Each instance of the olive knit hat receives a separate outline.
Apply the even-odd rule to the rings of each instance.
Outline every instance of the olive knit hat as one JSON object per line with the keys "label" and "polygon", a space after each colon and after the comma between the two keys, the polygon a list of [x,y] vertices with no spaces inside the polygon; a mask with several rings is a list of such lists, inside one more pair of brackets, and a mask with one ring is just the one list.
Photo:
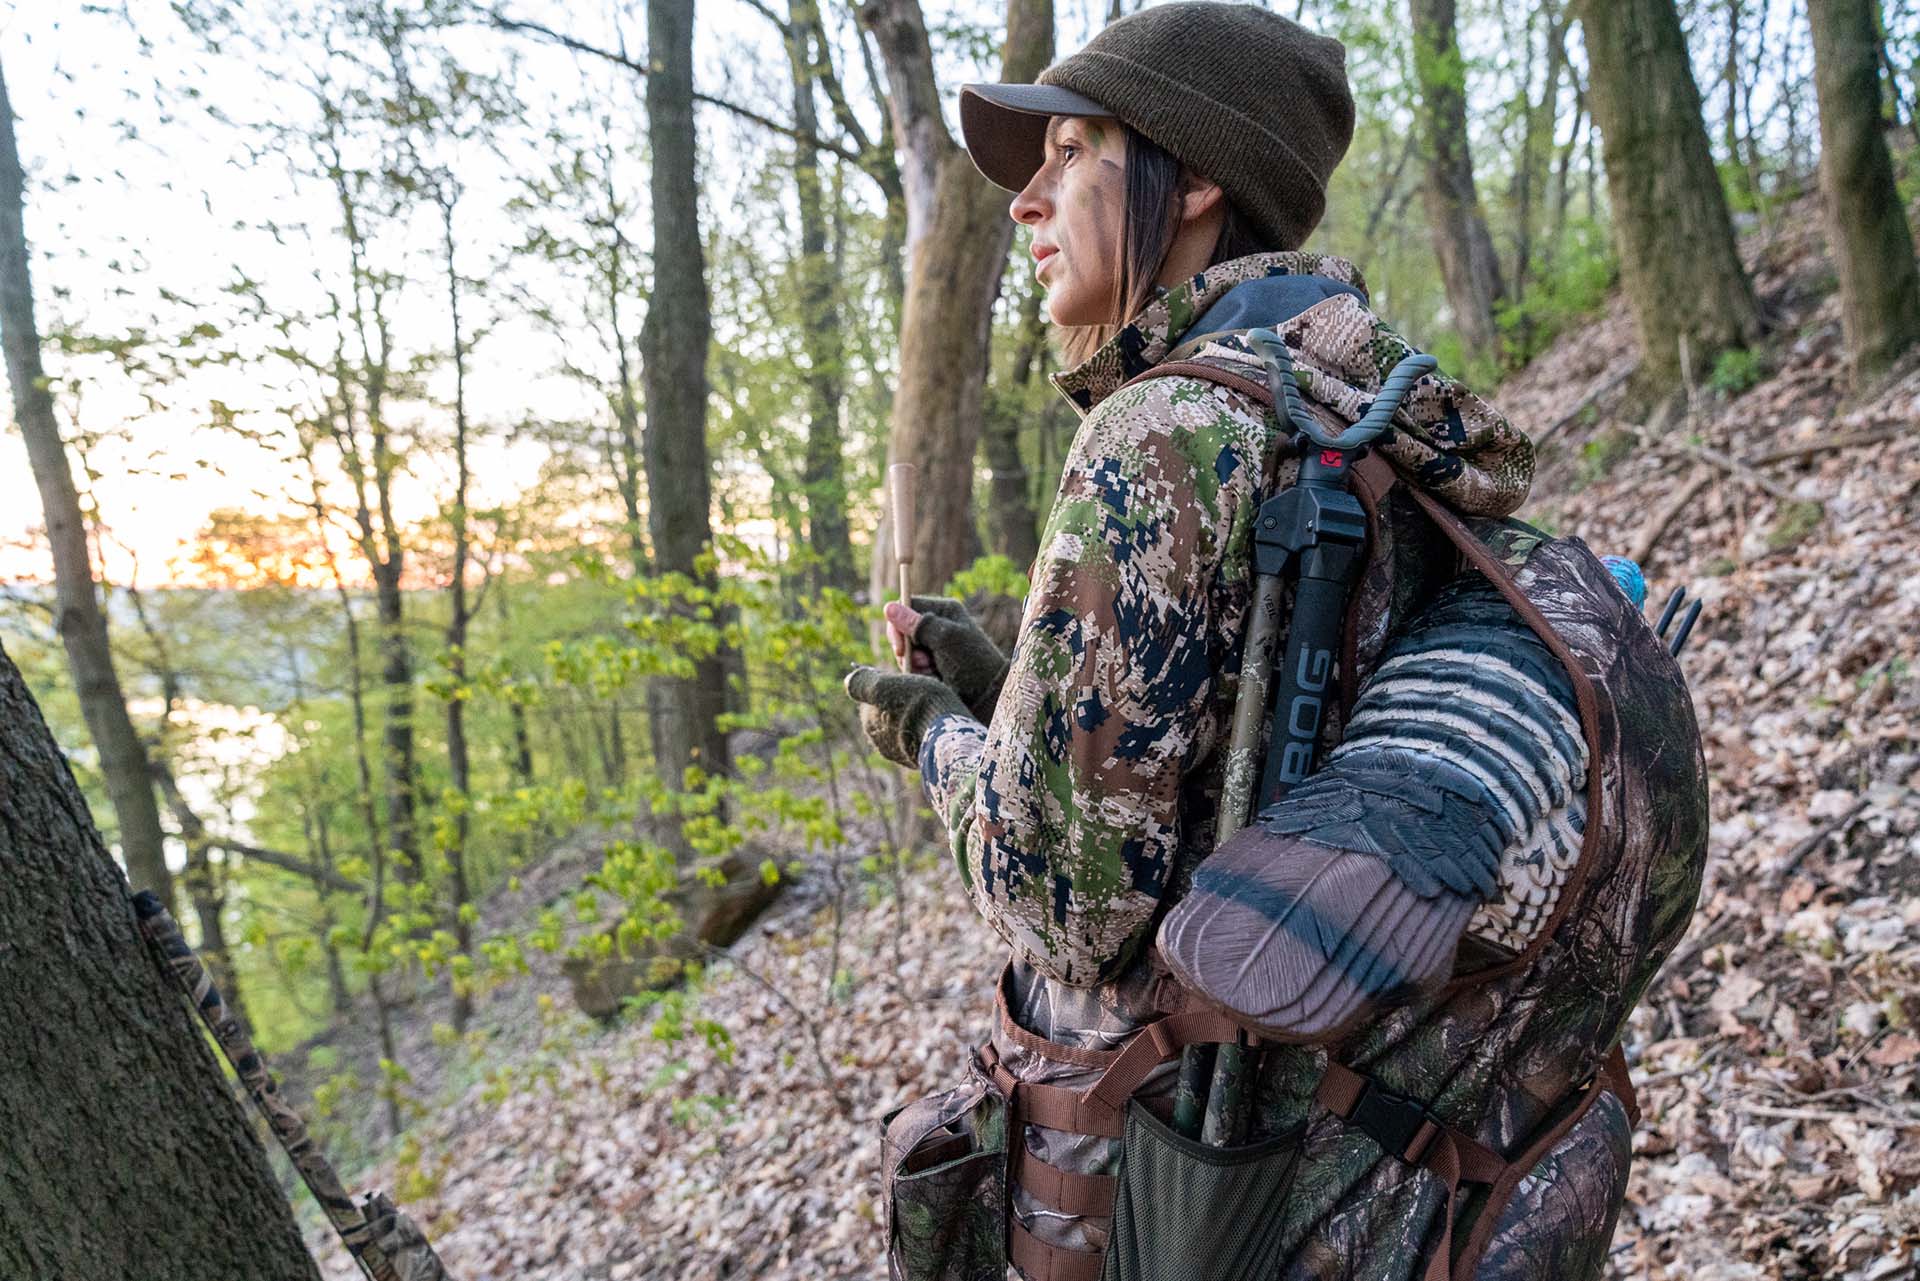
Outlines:
{"label": "olive knit hat", "polygon": [[1265,9],[1245,4],[1184,0],[1148,8],[1107,25],[1085,48],[1043,70],[1036,84],[976,84],[964,86],[959,106],[963,134],[973,162],[990,181],[1009,190],[1020,191],[1042,164],[1048,115],[1114,116],[1223,189],[1231,201],[1277,249],[1296,249],[1324,215],[1328,179],[1350,144],[1356,114],[1345,71],[1345,46]]}

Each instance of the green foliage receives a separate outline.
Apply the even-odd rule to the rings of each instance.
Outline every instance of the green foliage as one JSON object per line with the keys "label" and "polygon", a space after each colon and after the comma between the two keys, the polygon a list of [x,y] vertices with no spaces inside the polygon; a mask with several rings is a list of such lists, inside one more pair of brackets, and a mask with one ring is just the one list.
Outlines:
{"label": "green foliage", "polygon": [[1562,244],[1553,248],[1546,261],[1537,266],[1523,296],[1501,302],[1495,315],[1505,339],[1508,360],[1517,365],[1527,362],[1570,328],[1596,316],[1618,279],[1618,266],[1607,227],[1589,218],[1570,222]]}
{"label": "green foliage", "polygon": [[1576,488],[1583,489],[1601,480],[1634,451],[1637,441],[1633,433],[1625,429],[1617,428],[1600,433],[1581,446],[1575,481]]}
{"label": "green foliage", "polygon": [[414,1203],[434,1197],[441,1187],[451,1159],[445,1153],[435,1158],[429,1156],[416,1136],[410,1134],[403,1137],[394,1159],[394,1182],[392,1195],[405,1203]]}
{"label": "green foliage", "polygon": [[1020,599],[1024,597],[1029,585],[1025,571],[1004,555],[987,555],[979,558],[955,574],[943,589],[943,594],[963,599],[975,595],[997,595]]}
{"label": "green foliage", "polygon": [[1790,549],[1806,539],[1818,526],[1824,517],[1824,508],[1820,502],[1811,500],[1793,500],[1780,507],[1767,531],[1766,542],[1770,551],[1778,552]]}
{"label": "green foliage", "polygon": [[1761,353],[1753,349],[1733,348],[1720,353],[1707,379],[1707,386],[1714,391],[1730,397],[1738,395],[1759,383],[1766,375],[1765,359]]}

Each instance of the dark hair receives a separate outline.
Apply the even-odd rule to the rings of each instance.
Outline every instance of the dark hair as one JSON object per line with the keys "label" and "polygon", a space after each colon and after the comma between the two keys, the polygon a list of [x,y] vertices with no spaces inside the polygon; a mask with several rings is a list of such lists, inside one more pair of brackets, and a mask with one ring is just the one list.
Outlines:
{"label": "dark hair", "polygon": [[[1065,327],[1062,343],[1063,356],[1070,366],[1089,357],[1148,302],[1174,241],[1177,224],[1176,202],[1183,185],[1183,164],[1170,153],[1128,125],[1121,124],[1126,142],[1126,189],[1118,272],[1109,314],[1119,319],[1113,324]],[[1251,223],[1228,198],[1224,224],[1209,259],[1209,265],[1271,249]]]}

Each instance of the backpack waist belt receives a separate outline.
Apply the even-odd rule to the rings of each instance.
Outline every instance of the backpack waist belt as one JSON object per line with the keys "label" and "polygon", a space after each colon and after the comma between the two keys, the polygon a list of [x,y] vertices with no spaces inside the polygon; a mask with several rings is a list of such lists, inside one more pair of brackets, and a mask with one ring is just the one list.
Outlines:
{"label": "backpack waist belt", "polygon": [[[1104,1069],[1093,1085],[1081,1090],[1020,1080],[1005,1064],[991,1037],[979,1051],[984,1066],[1009,1103],[1008,1182],[1045,1209],[1069,1216],[1109,1217],[1113,1213],[1117,1178],[1056,1168],[1028,1151],[1024,1126],[1033,1125],[1077,1135],[1119,1139],[1124,1135],[1125,1105],[1153,1069],[1178,1057],[1187,1044],[1235,1042],[1244,1031],[1223,1015],[1199,1010],[1169,1014],[1143,1026],[1119,1050],[1099,1051],[1052,1042],[1017,1025],[1006,1004],[1008,970],[996,992],[998,1035],[1039,1057],[1072,1066]],[[1603,1093],[1615,1094],[1635,1127],[1640,1115],[1622,1049],[1617,1044],[1572,1109],[1511,1160],[1434,1116],[1423,1103],[1391,1091],[1352,1068],[1331,1060],[1315,1091],[1316,1103],[1377,1142],[1388,1155],[1431,1172],[1447,1190],[1440,1239],[1422,1275],[1422,1281],[1469,1281],[1504,1207],[1524,1177],[1587,1113]],[[1009,1210],[1008,1258],[1033,1281],[1099,1281],[1104,1253],[1056,1246],[1034,1237]],[[1463,1182],[1488,1186],[1488,1203],[1454,1259],[1453,1227]]]}

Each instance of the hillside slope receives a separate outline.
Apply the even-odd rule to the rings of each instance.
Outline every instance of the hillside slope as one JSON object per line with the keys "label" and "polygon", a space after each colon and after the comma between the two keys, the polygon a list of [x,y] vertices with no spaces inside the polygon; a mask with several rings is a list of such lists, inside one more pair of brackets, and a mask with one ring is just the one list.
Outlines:
{"label": "hillside slope", "polygon": [[[1723,391],[1699,390],[1690,416],[1650,428],[1621,418],[1616,376],[1637,360],[1631,324],[1621,306],[1566,337],[1502,389],[1500,404],[1546,444],[1531,515],[1604,551],[1627,552],[1660,527],[1646,560],[1656,599],[1683,583],[1707,604],[1685,660],[1712,767],[1713,859],[1692,933],[1633,1020],[1628,1044],[1647,1117],[1615,1258],[1617,1276],[1698,1280],[1912,1276],[1920,1243],[1920,1031],[1920,742],[1920,525],[1920,371],[1853,405],[1845,399],[1838,315],[1815,206],[1803,203],[1748,252],[1777,333],[1758,383],[1734,393],[1743,371],[1722,367]],[[521,1065],[526,1080],[497,1104],[478,1086],[417,1128],[418,1151],[398,1187],[465,1281],[883,1277],[876,1176],[878,1117],[904,1099],[951,1084],[966,1046],[983,1038],[999,950],[940,860],[926,863],[901,911],[885,900],[849,910],[837,985],[825,969],[831,929],[823,877],[805,880],[740,944],[700,997],[697,1011],[732,1033],[732,1056],[692,1035],[663,1042],[646,1019],[600,1033],[554,1013],[548,1048]],[[352,1275],[333,1249],[330,1276]]]}
{"label": "hillside slope", "polygon": [[[1738,393],[1699,390],[1693,414],[1650,432],[1618,416],[1612,392],[1547,438],[1532,516],[1608,552],[1644,548],[1655,609],[1671,586],[1686,585],[1706,606],[1683,662],[1705,734],[1712,789],[1712,860],[1693,929],[1635,1016],[1630,1042],[1647,1117],[1615,1263],[1623,1277],[1907,1277],[1920,1270],[1920,1038],[1920,797],[1920,678],[1920,370],[1912,369],[1858,400],[1847,397],[1837,295],[1815,201],[1788,210],[1774,236],[1749,238],[1748,262],[1775,329],[1756,384]],[[1631,321],[1617,303],[1602,320],[1563,340],[1504,388],[1500,403],[1538,436],[1637,359]]]}

